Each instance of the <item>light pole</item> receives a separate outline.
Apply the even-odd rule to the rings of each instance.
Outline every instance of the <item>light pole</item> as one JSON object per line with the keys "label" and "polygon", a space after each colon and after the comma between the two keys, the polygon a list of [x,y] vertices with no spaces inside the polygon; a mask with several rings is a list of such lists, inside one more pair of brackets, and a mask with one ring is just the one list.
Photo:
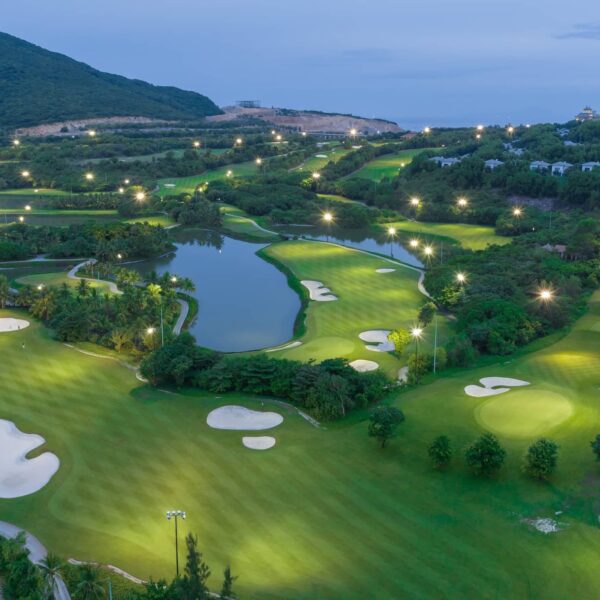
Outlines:
{"label": "light pole", "polygon": [[185,520],[186,518],[186,512],[179,510],[172,510],[166,512],[166,516],[167,520],[171,520],[173,517],[175,524],[175,543],[176,565],[176,572],[177,578],[179,575],[179,570],[178,547],[178,518]]}
{"label": "light pole", "polygon": [[109,600],[111,600],[113,599],[112,590],[112,582],[110,578],[107,578],[106,581],[108,584],[108,590]]}
{"label": "light pole", "polygon": [[393,259],[393,247],[394,237],[396,233],[396,228],[390,226],[387,231],[390,238],[390,255]]}
{"label": "light pole", "polygon": [[418,358],[419,340],[421,337],[423,332],[422,328],[418,327],[413,327],[411,330],[411,335],[415,341],[415,381],[418,385],[419,381],[419,369]]}
{"label": "light pole", "polygon": [[420,199],[416,197],[414,197],[410,199],[410,203],[414,210],[414,214],[415,222],[417,219],[417,213],[420,206]]}
{"label": "light pole", "polygon": [[512,212],[513,216],[517,219],[518,228],[517,228],[519,235],[521,230],[520,223],[520,219],[523,213],[522,209],[518,207],[515,207]]}
{"label": "light pole", "polygon": [[331,223],[333,220],[333,216],[331,212],[325,212],[323,215],[323,219],[325,223],[327,228],[326,241],[329,242],[330,227]]}

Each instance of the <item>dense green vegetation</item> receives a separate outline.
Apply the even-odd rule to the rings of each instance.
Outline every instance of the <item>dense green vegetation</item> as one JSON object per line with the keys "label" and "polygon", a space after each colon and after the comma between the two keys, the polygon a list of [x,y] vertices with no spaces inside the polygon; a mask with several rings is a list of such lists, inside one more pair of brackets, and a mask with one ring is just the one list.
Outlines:
{"label": "dense green vegetation", "polygon": [[51,52],[4,33],[0,33],[0,83],[2,90],[0,101],[0,126],[21,126],[72,119],[121,115],[153,117],[163,119],[197,119],[208,115],[219,114],[220,110],[210,99],[197,93],[185,91],[172,87],[155,86],[144,82],[102,72],[62,55]]}

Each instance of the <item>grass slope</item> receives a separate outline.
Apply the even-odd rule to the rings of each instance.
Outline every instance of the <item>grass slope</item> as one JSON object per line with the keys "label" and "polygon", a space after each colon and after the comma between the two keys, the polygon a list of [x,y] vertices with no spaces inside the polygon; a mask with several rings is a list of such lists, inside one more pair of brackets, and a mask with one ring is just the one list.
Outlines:
{"label": "grass slope", "polygon": [[[406,356],[399,360],[391,355],[367,350],[364,343],[357,337],[361,332],[373,329],[391,329],[415,324],[418,308],[427,300],[417,289],[418,271],[398,265],[394,273],[380,274],[375,271],[379,268],[395,268],[384,259],[351,249],[326,243],[303,241],[292,241],[270,246],[262,252],[271,260],[284,265],[299,280],[303,279],[320,281],[338,297],[338,301],[328,302],[309,301],[306,322],[306,334],[301,338],[303,345],[296,348],[277,352],[275,356],[301,360],[315,359],[319,361],[327,358],[338,357],[373,360],[392,377],[396,377],[398,369],[406,363]],[[433,337],[429,332],[421,348],[431,350]],[[440,318],[440,340],[445,330],[444,320]]]}
{"label": "grass slope", "polygon": [[386,154],[366,163],[361,169],[353,173],[349,177],[358,177],[372,180],[378,182],[385,178],[391,178],[396,177],[401,169],[406,166],[412,161],[414,157],[427,149],[414,149],[404,150],[391,154]]}
{"label": "grass slope", "polygon": [[387,223],[385,227],[393,226],[400,232],[414,233],[417,237],[421,235],[428,237],[433,237],[444,238],[458,242],[466,248],[474,250],[480,250],[491,244],[504,245],[511,242],[513,238],[496,235],[493,227],[480,225],[459,223],[432,223],[416,221],[398,221],[400,222]]}
{"label": "grass slope", "polygon": [[[55,272],[53,273],[39,273],[25,276],[17,279],[17,284],[36,286],[40,285],[49,286],[59,286],[66,284],[70,287],[78,287],[79,281],[75,279],[68,278],[66,272]],[[108,286],[106,283],[99,281],[87,280],[91,288],[96,288],[100,293],[111,294]]]}
{"label": "grass slope", "polygon": [[158,180],[158,195],[177,195],[182,193],[193,194],[197,186],[204,183],[226,178],[228,170],[232,172],[234,178],[250,177],[257,172],[257,164],[253,161],[246,162],[228,165],[220,168],[206,171],[200,175],[177,178],[169,178]]}
{"label": "grass slope", "polygon": [[[598,377],[600,370],[600,293],[594,296],[591,310],[563,340],[543,350],[478,370],[450,373],[435,382],[399,396],[395,401],[408,415],[399,437],[383,452],[366,435],[366,423],[356,419],[320,430],[267,400],[266,409],[282,411],[286,421],[274,431],[278,445],[265,454],[242,448],[240,433],[207,429],[204,419],[211,409],[228,402],[258,408],[256,400],[237,396],[221,398],[198,394],[174,395],[144,388],[130,371],[109,360],[84,356],[50,339],[45,329],[36,324],[21,332],[0,335],[0,415],[14,421],[22,430],[44,435],[47,449],[59,455],[62,466],[49,485],[34,495],[0,502],[0,518],[25,526],[61,555],[115,564],[141,577],[173,576],[173,525],[164,519],[164,510],[182,507],[189,515],[180,533],[195,531],[213,572],[211,587],[217,589],[220,570],[228,563],[240,577],[236,584],[241,597],[265,600],[443,598],[448,600],[518,598],[558,600],[595,597],[600,581],[597,564],[600,542],[597,520],[598,471],[588,445],[599,426]],[[496,480],[478,480],[465,471],[460,456],[446,473],[433,472],[426,457],[426,446],[435,435],[448,434],[459,450],[482,431],[475,414],[489,400],[466,397],[462,387],[488,375],[516,376],[531,381],[532,400],[552,391],[569,401],[572,416],[544,433],[562,444],[559,470],[551,485],[530,482],[519,473],[520,457],[531,440],[507,434],[500,439],[509,452],[508,464]],[[522,518],[554,517],[564,524],[564,531],[547,536],[532,529]],[[2,311],[2,315],[21,316],[17,311]]]}

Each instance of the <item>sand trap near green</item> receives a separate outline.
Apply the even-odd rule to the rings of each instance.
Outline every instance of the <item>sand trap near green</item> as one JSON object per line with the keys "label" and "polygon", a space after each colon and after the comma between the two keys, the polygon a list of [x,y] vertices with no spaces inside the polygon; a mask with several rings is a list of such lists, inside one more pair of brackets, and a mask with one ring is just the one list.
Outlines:
{"label": "sand trap near green", "polygon": [[8,317],[9,318],[0,318],[0,332],[9,332],[18,331],[24,329],[30,325],[29,321],[21,319],[12,318]]}
{"label": "sand trap near green", "polygon": [[475,412],[475,416],[480,425],[487,430],[502,436],[513,438],[530,438],[545,435],[571,417],[573,413],[573,405],[569,400],[560,394],[553,392],[541,390],[514,390],[510,393],[492,399],[479,406]]}

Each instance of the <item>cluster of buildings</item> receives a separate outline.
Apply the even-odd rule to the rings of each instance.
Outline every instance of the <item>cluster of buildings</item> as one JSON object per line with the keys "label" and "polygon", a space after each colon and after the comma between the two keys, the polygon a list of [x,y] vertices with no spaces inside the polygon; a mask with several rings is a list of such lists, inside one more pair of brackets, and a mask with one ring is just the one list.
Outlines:
{"label": "cluster of buildings", "polygon": [[[551,163],[541,160],[537,160],[530,163],[530,170],[540,172],[549,172],[553,175],[560,176],[564,175],[568,170],[574,167],[573,164],[563,161]],[[436,156],[429,159],[442,168],[453,166],[461,162],[463,158]],[[588,172],[600,167],[600,162],[595,161],[592,161],[581,164],[581,171]],[[489,159],[484,162],[486,168],[492,170],[503,165],[503,161],[496,159]]]}

